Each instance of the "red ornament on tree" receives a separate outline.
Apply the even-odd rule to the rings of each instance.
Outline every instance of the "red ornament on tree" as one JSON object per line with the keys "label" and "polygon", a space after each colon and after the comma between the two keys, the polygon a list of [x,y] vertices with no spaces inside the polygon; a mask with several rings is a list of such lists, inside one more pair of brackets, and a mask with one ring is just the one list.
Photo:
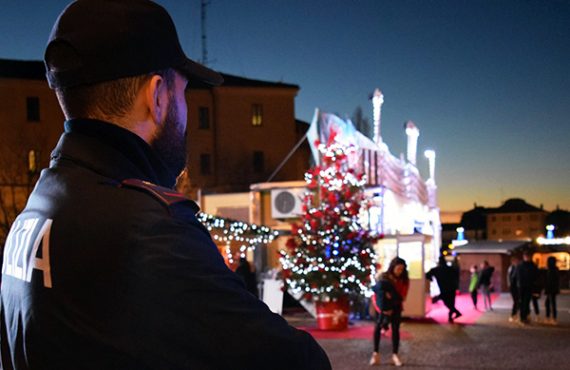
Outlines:
{"label": "red ornament on tree", "polygon": [[280,253],[284,270],[295,270],[285,279],[288,287],[308,300],[313,300],[320,303],[329,302],[346,302],[347,293],[360,294],[367,290],[372,269],[373,258],[372,245],[378,238],[360,226],[359,213],[369,205],[364,196],[364,182],[361,175],[349,167],[348,149],[335,141],[335,133],[331,133],[328,143],[319,147],[322,160],[321,167],[309,170],[306,175],[310,190],[314,196],[308,195],[304,197],[304,213],[301,218],[303,225],[292,227],[292,235],[296,242],[294,248],[288,247]]}

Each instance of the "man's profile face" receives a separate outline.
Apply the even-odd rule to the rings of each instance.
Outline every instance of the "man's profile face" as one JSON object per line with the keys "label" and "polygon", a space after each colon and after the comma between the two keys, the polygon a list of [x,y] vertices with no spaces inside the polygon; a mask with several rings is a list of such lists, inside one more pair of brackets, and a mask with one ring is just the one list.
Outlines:
{"label": "man's profile face", "polygon": [[176,71],[174,85],[169,88],[169,101],[165,120],[161,123],[160,128],[151,144],[151,146],[164,161],[173,175],[177,176],[185,167],[187,154],[186,145],[187,106],[184,92],[187,84],[187,79]]}

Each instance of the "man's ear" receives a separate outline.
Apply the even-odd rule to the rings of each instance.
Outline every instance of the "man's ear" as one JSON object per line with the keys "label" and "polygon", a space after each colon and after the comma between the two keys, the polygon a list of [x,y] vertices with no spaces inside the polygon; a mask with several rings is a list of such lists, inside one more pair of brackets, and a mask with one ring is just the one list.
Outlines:
{"label": "man's ear", "polygon": [[158,75],[153,75],[147,85],[145,97],[147,105],[149,109],[149,113],[156,125],[160,124],[165,118],[167,112],[168,98],[168,90],[166,84],[166,82],[162,76]]}

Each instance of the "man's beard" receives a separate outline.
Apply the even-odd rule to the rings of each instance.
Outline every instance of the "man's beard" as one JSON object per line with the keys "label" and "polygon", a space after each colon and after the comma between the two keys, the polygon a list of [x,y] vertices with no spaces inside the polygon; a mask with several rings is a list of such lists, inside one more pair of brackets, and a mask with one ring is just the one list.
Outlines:
{"label": "man's beard", "polygon": [[182,125],[178,121],[178,110],[176,104],[172,98],[168,104],[167,111],[167,115],[150,146],[158,155],[166,165],[171,174],[175,177],[179,175],[186,165],[186,132],[180,133],[178,127]]}

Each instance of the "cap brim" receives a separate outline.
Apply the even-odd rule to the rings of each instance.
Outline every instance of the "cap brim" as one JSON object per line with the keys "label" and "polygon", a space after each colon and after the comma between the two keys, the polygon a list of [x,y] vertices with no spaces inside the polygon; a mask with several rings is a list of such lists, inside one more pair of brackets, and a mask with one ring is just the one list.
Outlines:
{"label": "cap brim", "polygon": [[187,58],[183,65],[177,68],[183,73],[185,74],[189,81],[198,81],[206,83],[213,86],[218,86],[222,84],[224,80],[222,76],[217,72]]}

